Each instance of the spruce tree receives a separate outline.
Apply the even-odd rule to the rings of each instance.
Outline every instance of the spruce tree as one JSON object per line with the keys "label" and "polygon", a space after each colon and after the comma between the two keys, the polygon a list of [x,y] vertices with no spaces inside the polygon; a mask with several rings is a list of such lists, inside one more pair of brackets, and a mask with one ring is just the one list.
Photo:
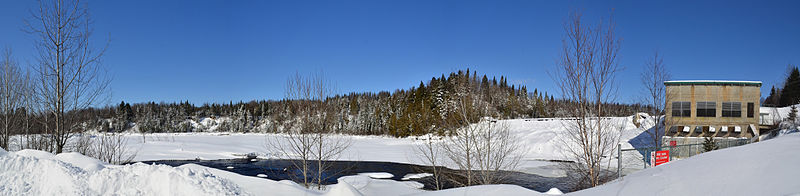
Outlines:
{"label": "spruce tree", "polygon": [[717,150],[718,149],[718,145],[717,147],[716,143],[712,137],[706,137],[704,142],[703,144],[703,148],[705,152],[708,152],[713,150]]}
{"label": "spruce tree", "polygon": [[799,99],[800,101],[800,72],[797,67],[793,67],[789,75],[786,80],[780,96],[780,106],[786,106],[796,104]]}

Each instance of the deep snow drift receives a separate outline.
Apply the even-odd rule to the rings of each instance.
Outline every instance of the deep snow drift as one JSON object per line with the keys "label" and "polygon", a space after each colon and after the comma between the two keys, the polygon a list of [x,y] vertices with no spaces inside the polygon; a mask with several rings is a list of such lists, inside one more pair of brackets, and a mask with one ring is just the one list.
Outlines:
{"label": "deep snow drift", "polygon": [[161,165],[155,165],[135,164],[122,166],[112,165],[105,165],[98,160],[75,153],[66,153],[55,155],[46,152],[31,150],[24,150],[16,152],[6,152],[0,149],[0,192],[4,195],[234,195],[243,193],[237,186],[229,181],[222,179],[203,171],[177,168]]}
{"label": "deep snow drift", "polygon": [[681,195],[685,196],[692,195],[796,195],[800,194],[800,142],[800,134],[791,134],[774,139],[742,146],[723,149],[697,155],[683,160],[675,161],[659,166],[643,170],[626,176],[621,179],[601,186],[572,193],[567,195]]}

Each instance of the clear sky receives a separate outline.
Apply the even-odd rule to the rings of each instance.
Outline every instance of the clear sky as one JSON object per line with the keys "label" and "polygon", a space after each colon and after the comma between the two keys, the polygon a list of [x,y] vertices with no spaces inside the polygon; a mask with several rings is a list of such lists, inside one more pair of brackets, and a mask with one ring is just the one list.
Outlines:
{"label": "clear sky", "polygon": [[[554,70],[563,32],[561,25],[571,9],[583,9],[588,19],[598,21],[614,10],[622,43],[620,64],[625,68],[619,75],[619,102],[635,102],[640,93],[639,75],[646,59],[656,50],[660,51],[674,79],[763,80],[762,92],[768,92],[770,87],[782,81],[788,64],[800,65],[800,1],[532,1],[433,1],[429,0],[391,1],[171,1],[154,0],[134,1],[93,1],[88,2],[94,22],[98,47],[109,37],[112,42],[104,62],[113,77],[111,103],[186,100],[196,103],[282,98],[285,80],[296,71],[306,73],[323,70],[329,79],[336,82],[340,93],[389,90],[414,86],[435,76],[466,68],[490,75],[507,75],[511,84],[520,84],[554,93],[555,84],[548,73]],[[21,31],[23,20],[36,5],[34,0],[2,0],[0,6],[0,47],[12,47],[18,60],[24,63],[33,62],[32,37]]]}

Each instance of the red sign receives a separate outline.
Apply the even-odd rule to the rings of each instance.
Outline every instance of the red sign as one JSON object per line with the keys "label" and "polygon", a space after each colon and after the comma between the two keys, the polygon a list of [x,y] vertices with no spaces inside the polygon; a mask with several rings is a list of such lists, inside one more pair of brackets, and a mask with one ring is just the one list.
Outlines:
{"label": "red sign", "polygon": [[670,141],[670,146],[674,146],[673,147],[677,145],[677,142],[675,141]]}
{"label": "red sign", "polygon": [[670,158],[669,157],[669,151],[667,150],[663,151],[661,151],[651,152],[651,165],[652,167],[656,166],[669,162]]}

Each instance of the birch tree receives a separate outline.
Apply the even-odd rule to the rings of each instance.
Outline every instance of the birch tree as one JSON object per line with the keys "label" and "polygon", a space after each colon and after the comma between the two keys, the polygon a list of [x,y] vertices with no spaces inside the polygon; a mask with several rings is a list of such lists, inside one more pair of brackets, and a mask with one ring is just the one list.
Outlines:
{"label": "birch tree", "polygon": [[593,187],[601,184],[610,177],[602,167],[603,160],[608,161],[607,157],[612,157],[619,139],[618,129],[620,125],[606,117],[609,113],[606,104],[612,102],[615,94],[615,76],[619,68],[617,60],[617,54],[619,50],[619,40],[615,34],[615,24],[613,18],[609,19],[609,23],[594,26],[584,21],[581,12],[572,12],[564,25],[565,36],[562,42],[563,46],[554,77],[563,97],[571,101],[563,106],[568,115],[575,120],[564,121],[563,125],[568,132],[563,140],[567,155],[576,164],[568,164],[566,169],[579,175],[576,184],[583,187]]}
{"label": "birch tree", "polygon": [[322,185],[326,179],[324,174],[329,167],[326,161],[338,159],[342,152],[350,146],[351,141],[346,138],[334,135],[333,129],[335,112],[331,110],[325,102],[327,98],[333,94],[334,88],[331,82],[325,79],[322,73],[306,76],[297,73],[286,81],[286,100],[289,102],[296,118],[288,120],[288,124],[284,124],[284,130],[287,136],[283,138],[277,137],[270,142],[270,147],[277,149],[283,154],[297,160],[292,162],[295,167],[301,171],[300,177],[305,188],[316,184],[318,189],[322,189]]}
{"label": "birch tree", "polygon": [[101,58],[106,50],[107,46],[97,49],[92,46],[92,24],[89,13],[88,5],[78,0],[40,0],[38,9],[32,11],[31,17],[25,21],[26,31],[34,37],[35,41],[34,45],[38,53],[36,64],[34,67],[37,78],[36,85],[37,99],[41,104],[46,115],[52,116],[53,126],[48,132],[54,144],[55,153],[61,153],[72,135],[81,129],[76,121],[77,117],[70,112],[90,107],[104,97],[109,82],[101,63]]}
{"label": "birch tree", "polygon": [[666,110],[666,89],[664,85],[665,81],[669,80],[670,76],[669,72],[666,70],[662,55],[657,51],[649,58],[645,64],[645,69],[641,76],[641,80],[645,90],[645,97],[643,101],[645,105],[649,105],[650,111],[646,111],[652,116],[652,120],[644,120],[643,128],[651,127],[651,129],[643,131],[652,139],[652,146],[657,147],[661,146],[661,137],[664,136],[665,130],[664,113]]}
{"label": "birch tree", "polygon": [[0,119],[1,130],[0,138],[0,148],[9,149],[10,144],[10,140],[13,134],[19,130],[20,126],[21,115],[16,114],[18,110],[23,107],[26,89],[26,83],[25,76],[15,60],[13,59],[11,49],[5,49],[2,55],[2,59],[0,63]]}

